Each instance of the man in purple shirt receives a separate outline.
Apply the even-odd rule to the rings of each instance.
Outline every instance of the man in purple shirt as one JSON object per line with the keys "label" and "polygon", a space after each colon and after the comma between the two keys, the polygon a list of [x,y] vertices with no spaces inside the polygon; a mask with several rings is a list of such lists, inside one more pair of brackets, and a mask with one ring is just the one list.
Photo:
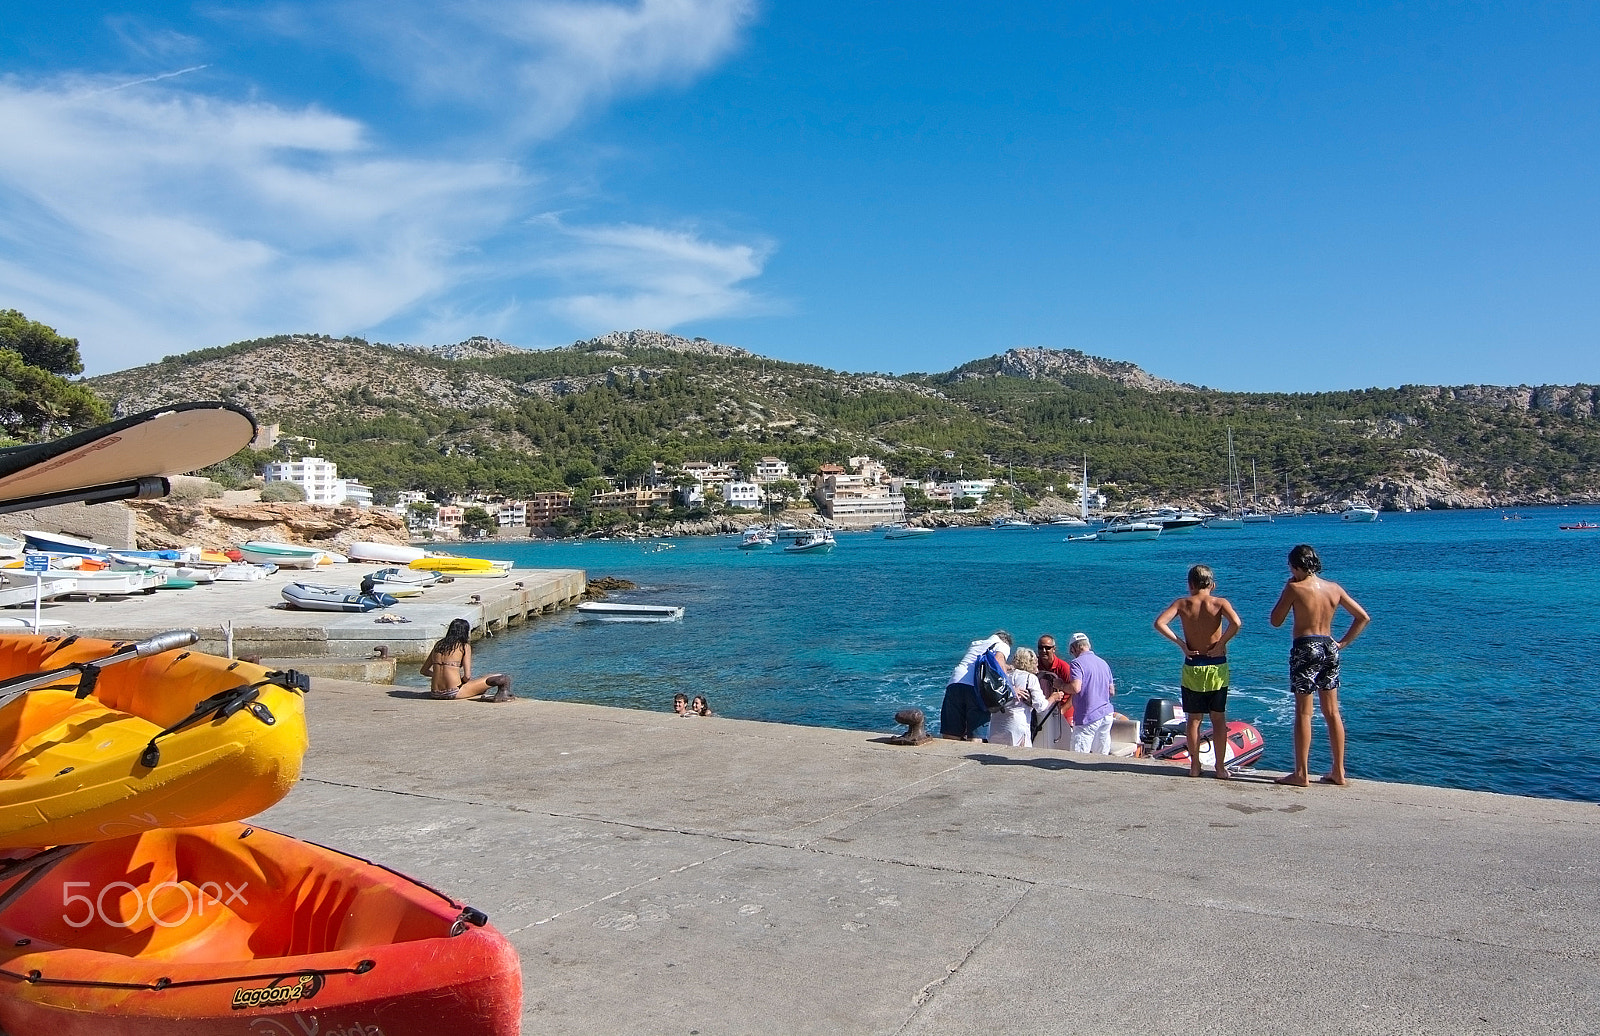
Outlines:
{"label": "man in purple shirt", "polygon": [[1111,699],[1114,694],[1114,680],[1109,665],[1093,653],[1091,642],[1086,634],[1079,632],[1073,634],[1069,641],[1071,679],[1067,686],[1072,697],[1073,717],[1072,750],[1085,753],[1110,754],[1110,738],[1113,722]]}

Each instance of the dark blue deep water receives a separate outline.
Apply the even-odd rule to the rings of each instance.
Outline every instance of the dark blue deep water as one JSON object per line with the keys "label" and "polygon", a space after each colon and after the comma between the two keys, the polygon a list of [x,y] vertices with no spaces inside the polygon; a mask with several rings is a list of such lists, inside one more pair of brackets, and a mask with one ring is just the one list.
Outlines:
{"label": "dark blue deep water", "polygon": [[[970,640],[1002,627],[1030,646],[1040,633],[1087,632],[1116,672],[1119,710],[1138,718],[1147,696],[1177,694],[1178,653],[1149,626],[1157,612],[1182,591],[1188,565],[1207,562],[1245,622],[1230,651],[1233,675],[1230,716],[1257,724],[1269,744],[1263,767],[1290,769],[1292,701],[1286,682],[1287,629],[1273,630],[1266,619],[1286,576],[1286,551],[1297,542],[1312,542],[1324,557],[1326,576],[1342,583],[1374,616],[1368,631],[1344,656],[1342,706],[1348,730],[1347,766],[1354,777],[1600,802],[1600,771],[1585,746],[1600,729],[1600,693],[1590,652],[1600,650],[1600,532],[1561,531],[1558,524],[1600,520],[1598,508],[1526,509],[1523,522],[1485,511],[1386,514],[1377,524],[1348,524],[1330,516],[1295,518],[1233,531],[1200,530],[1144,543],[1065,543],[1064,531],[945,530],[919,540],[885,541],[879,533],[840,534],[835,552],[824,556],[738,551],[735,537],[679,539],[666,551],[628,542],[490,544],[472,552],[529,567],[574,567],[640,584],[612,600],[686,605],[682,623],[624,624],[582,621],[569,609],[478,645],[475,670],[515,672],[519,694],[668,712],[673,693],[705,694],[723,716],[891,732],[896,709],[919,704],[936,721],[946,677]],[[1325,733],[1316,722],[1313,773],[1327,765]]]}

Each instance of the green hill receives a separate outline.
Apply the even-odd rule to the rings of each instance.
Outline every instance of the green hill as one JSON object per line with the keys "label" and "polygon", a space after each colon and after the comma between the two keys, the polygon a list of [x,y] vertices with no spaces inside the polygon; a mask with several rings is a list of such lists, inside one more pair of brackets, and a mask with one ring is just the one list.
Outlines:
{"label": "green hill", "polygon": [[1128,363],[1067,351],[1026,349],[973,361],[950,372],[899,376],[844,373],[762,357],[740,349],[647,331],[615,333],[560,349],[526,351],[481,338],[434,350],[307,335],[283,336],[190,353],[88,381],[120,414],[179,399],[220,398],[244,404],[262,420],[309,439],[346,474],[381,489],[423,488],[436,493],[479,491],[521,496],[537,490],[583,485],[599,475],[636,480],[655,459],[671,465],[698,458],[746,461],[776,453],[802,472],[861,453],[884,458],[892,472],[926,478],[1006,476],[1035,496],[1050,485],[1074,486],[1085,458],[1092,478],[1121,498],[1217,501],[1225,478],[1227,430],[1232,428],[1248,494],[1252,460],[1260,476],[1262,504],[1279,504],[1287,486],[1295,504],[1322,504],[1358,495],[1389,506],[1468,506],[1600,498],[1600,391],[1593,387],[1405,387],[1307,394],[1234,393],[1163,381]]}

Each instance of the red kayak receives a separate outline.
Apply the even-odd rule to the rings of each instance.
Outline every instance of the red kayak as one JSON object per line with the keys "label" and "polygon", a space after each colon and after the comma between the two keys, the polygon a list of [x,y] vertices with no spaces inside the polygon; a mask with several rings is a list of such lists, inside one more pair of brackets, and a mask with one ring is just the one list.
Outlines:
{"label": "red kayak", "polygon": [[0,882],[0,1026],[12,1034],[76,1036],[511,1036],[520,1032],[521,971],[515,950],[481,913],[379,865],[272,832],[233,823],[191,828],[154,830],[139,835],[37,852],[7,865]]}

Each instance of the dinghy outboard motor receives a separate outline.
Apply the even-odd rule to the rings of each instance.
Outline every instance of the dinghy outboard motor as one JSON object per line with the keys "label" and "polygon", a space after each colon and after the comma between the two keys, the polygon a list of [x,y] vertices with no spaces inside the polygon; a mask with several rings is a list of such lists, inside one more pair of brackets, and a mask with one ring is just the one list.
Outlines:
{"label": "dinghy outboard motor", "polygon": [[1182,721],[1176,718],[1175,703],[1168,699],[1154,698],[1148,700],[1140,730],[1140,741],[1146,756],[1152,756],[1158,751],[1170,745],[1179,733]]}

